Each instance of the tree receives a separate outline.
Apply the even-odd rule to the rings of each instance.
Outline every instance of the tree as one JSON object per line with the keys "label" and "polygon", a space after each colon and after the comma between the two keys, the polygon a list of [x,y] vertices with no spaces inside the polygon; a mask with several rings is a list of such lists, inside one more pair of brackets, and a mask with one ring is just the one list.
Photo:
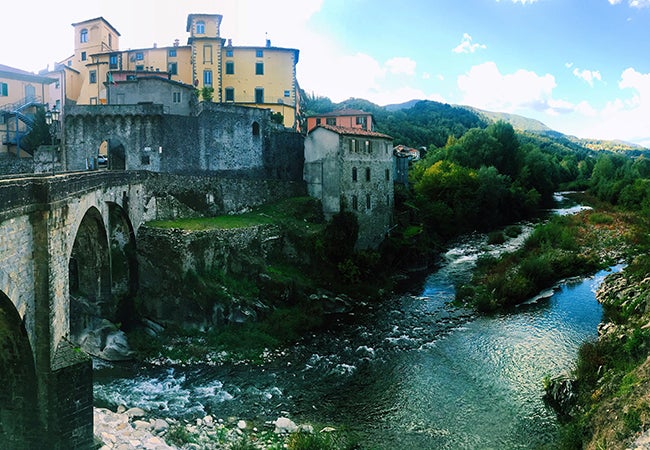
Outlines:
{"label": "tree", "polygon": [[211,102],[213,98],[214,91],[214,87],[204,86],[201,90],[201,97],[203,101],[206,101]]}
{"label": "tree", "polygon": [[49,132],[49,128],[45,120],[45,109],[42,107],[38,107],[34,116],[34,122],[32,126],[32,130],[21,140],[22,147],[28,152],[33,154],[33,153],[40,145],[51,144],[51,136]]}

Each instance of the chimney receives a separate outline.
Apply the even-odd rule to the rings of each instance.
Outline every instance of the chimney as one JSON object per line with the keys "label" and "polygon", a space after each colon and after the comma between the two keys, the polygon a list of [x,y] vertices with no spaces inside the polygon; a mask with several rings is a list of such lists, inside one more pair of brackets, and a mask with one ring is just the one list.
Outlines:
{"label": "chimney", "polygon": [[266,46],[267,48],[271,47],[271,41],[270,39],[266,39]]}
{"label": "chimney", "polygon": [[179,45],[179,39],[175,39],[174,42],[174,47],[178,47]]}
{"label": "chimney", "polygon": [[154,42],[153,44],[153,48],[157,48],[157,43]]}

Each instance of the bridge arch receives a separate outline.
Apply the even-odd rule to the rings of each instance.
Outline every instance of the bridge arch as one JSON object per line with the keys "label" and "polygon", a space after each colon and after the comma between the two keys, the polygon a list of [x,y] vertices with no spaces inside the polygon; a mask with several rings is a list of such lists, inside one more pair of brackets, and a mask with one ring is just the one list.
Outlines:
{"label": "bridge arch", "polygon": [[97,321],[110,315],[111,298],[110,271],[110,260],[106,227],[101,213],[96,207],[92,206],[86,212],[80,222],[75,234],[68,260],[69,295],[70,301],[69,320],[70,336],[73,341],[79,343],[83,331],[87,328],[95,326]]}
{"label": "bridge arch", "polygon": [[38,422],[39,415],[37,397],[38,388],[33,355],[27,332],[18,312],[14,305],[4,292],[0,292],[0,368],[0,384],[3,388],[0,392],[0,448],[9,448],[18,450],[40,448],[39,441],[44,430]]}

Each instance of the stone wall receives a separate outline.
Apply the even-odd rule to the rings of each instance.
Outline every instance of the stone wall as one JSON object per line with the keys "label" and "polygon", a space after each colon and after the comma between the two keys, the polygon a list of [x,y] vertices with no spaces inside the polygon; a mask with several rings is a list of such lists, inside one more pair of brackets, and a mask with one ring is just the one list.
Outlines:
{"label": "stone wall", "polygon": [[182,217],[192,217],[211,216],[242,211],[273,201],[286,198],[306,195],[306,189],[303,182],[293,182],[274,180],[260,180],[241,178],[225,178],[216,176],[194,175],[162,174],[150,174],[147,183],[148,197],[152,199],[152,208],[155,212],[155,217],[150,218],[159,220]]}
{"label": "stone wall", "polygon": [[0,174],[13,174],[34,173],[34,162],[32,158],[23,158],[4,152],[0,152]]}
{"label": "stone wall", "polygon": [[208,173],[227,173],[231,176],[262,179],[267,178],[296,181],[302,180],[303,149],[303,138],[300,134],[286,130],[272,123],[270,119],[270,111],[234,105],[203,102],[197,107],[197,115],[179,115],[165,114],[163,105],[142,105],[76,106],[69,109],[65,123],[67,169],[78,171],[93,168],[100,144],[105,140],[109,142],[109,163],[111,168],[185,174]]}
{"label": "stone wall", "polygon": [[247,280],[254,285],[256,281],[255,275],[265,266],[265,260],[272,255],[276,255],[282,250],[283,238],[276,226],[268,225],[225,230],[214,230],[187,232],[183,230],[150,228],[144,227],[139,234],[137,243],[138,251],[140,291],[140,313],[152,319],[162,322],[173,322],[193,326],[207,327],[220,324],[230,315],[237,304],[229,301],[227,293],[208,288],[203,292],[200,286],[219,276]]}

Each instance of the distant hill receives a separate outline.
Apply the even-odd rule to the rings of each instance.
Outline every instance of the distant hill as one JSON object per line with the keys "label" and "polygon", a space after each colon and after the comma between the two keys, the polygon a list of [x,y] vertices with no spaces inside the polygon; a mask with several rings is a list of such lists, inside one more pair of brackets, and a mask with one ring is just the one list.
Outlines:
{"label": "distant hill", "polygon": [[325,97],[307,97],[306,110],[308,114],[314,112],[322,113],[346,108],[363,110],[373,114],[377,131],[393,136],[395,144],[401,144],[416,148],[434,146],[443,148],[449,136],[461,137],[469,128],[483,127],[500,120],[511,124],[524,141],[529,140],[543,147],[582,152],[606,151],[621,152],[631,156],[645,155],[650,157],[650,150],[639,145],[618,140],[583,139],[553,130],[538,120],[514,114],[487,111],[469,106],[452,105],[428,100],[420,100],[414,99],[403,103],[380,106],[364,99],[352,98],[335,104]]}

